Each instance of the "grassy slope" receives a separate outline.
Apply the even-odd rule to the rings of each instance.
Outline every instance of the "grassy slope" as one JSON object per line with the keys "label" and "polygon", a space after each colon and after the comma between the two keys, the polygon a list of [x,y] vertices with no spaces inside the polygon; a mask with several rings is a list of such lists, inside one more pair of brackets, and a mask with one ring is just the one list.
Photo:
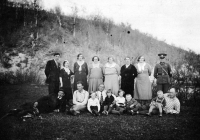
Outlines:
{"label": "grassy slope", "polygon": [[[34,140],[39,139],[55,139],[59,138],[68,139],[131,139],[197,139],[200,135],[198,135],[200,122],[198,110],[182,107],[181,114],[177,117],[170,115],[165,115],[161,118],[154,116],[149,118],[141,115],[135,116],[122,115],[122,116],[113,115],[96,117],[92,116],[88,113],[84,113],[80,116],[72,116],[65,113],[63,114],[55,113],[42,115],[44,119],[40,120],[35,119],[22,122],[13,117],[8,117],[0,122],[1,129],[0,133],[0,137],[4,138],[13,139],[30,139]],[[20,105],[26,102],[33,101],[37,99],[42,96],[47,95],[47,86],[25,85],[11,85],[9,86],[1,86],[1,103],[3,103],[3,109],[5,110],[15,108]],[[2,109],[1,116],[6,112],[4,112]]]}

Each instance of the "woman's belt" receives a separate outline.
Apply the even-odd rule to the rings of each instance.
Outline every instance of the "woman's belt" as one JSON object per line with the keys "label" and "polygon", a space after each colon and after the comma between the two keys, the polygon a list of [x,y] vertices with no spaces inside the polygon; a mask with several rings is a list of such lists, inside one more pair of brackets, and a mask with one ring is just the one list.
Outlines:
{"label": "woman's belt", "polygon": [[106,75],[117,75],[117,73],[112,73],[110,74],[103,74]]}

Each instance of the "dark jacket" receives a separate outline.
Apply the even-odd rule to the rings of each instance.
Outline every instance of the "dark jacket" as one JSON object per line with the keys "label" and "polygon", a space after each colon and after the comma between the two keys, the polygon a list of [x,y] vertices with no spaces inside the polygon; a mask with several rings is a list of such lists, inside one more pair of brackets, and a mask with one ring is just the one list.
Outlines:
{"label": "dark jacket", "polygon": [[[170,81],[169,82],[169,77],[172,77],[171,71],[171,67],[168,63],[162,62],[158,64],[157,63],[154,69],[154,76],[157,80],[157,83],[169,83]],[[166,77],[167,75],[168,79],[166,81]]]}
{"label": "dark jacket", "polygon": [[126,69],[126,65],[123,65],[121,68],[121,73],[120,71],[121,75],[120,73],[121,77],[121,87],[125,92],[125,94],[132,94],[134,87],[134,80],[137,75],[137,70],[131,63]]}
{"label": "dark jacket", "polygon": [[49,83],[55,81],[59,81],[60,66],[60,64],[59,62],[57,67],[56,63],[54,59],[53,60],[49,60],[47,63],[45,70],[45,74],[47,78],[46,82]]}
{"label": "dark jacket", "polygon": [[75,74],[70,70],[70,73],[69,74],[63,69],[60,70],[60,75],[59,75],[62,79],[63,84],[63,88],[71,88],[71,76]]}
{"label": "dark jacket", "polygon": [[106,105],[110,105],[113,104],[114,100],[115,100],[113,96],[111,95],[109,99],[108,95],[105,99],[104,103],[102,104]]}

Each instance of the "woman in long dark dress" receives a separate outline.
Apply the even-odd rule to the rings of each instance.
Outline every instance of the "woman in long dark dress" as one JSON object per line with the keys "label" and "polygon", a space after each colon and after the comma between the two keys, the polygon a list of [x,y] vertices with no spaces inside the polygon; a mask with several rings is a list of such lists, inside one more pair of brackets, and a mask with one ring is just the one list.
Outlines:
{"label": "woman in long dark dress", "polygon": [[134,80],[137,75],[137,70],[134,65],[132,65],[129,57],[127,57],[126,56],[125,61],[126,64],[121,67],[121,73],[120,71],[121,79],[121,89],[125,91],[125,95],[124,96],[127,94],[131,94],[133,98],[134,84]]}
{"label": "woman in long dark dress", "polygon": [[83,60],[83,56],[82,54],[78,54],[77,57],[77,62],[74,63],[74,75],[75,73],[74,80],[74,91],[77,90],[77,83],[78,81],[82,81],[83,82],[84,90],[88,91],[86,90],[88,90],[87,79],[88,71],[88,67],[87,63]]}
{"label": "woman in long dark dress", "polygon": [[68,103],[69,101],[70,100],[71,100],[73,96],[72,92],[71,81],[71,76],[75,74],[69,69],[69,63],[66,59],[63,63],[63,68],[61,69],[59,78],[60,80],[60,87],[63,88],[64,94],[65,92],[65,97]]}

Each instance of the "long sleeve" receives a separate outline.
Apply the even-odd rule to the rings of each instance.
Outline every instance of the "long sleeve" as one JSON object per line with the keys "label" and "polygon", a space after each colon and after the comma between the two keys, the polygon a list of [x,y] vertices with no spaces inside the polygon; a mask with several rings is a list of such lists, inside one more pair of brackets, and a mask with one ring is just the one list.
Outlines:
{"label": "long sleeve", "polygon": [[52,62],[48,61],[45,68],[45,73],[46,77],[48,77],[50,72],[50,67],[51,63]]}
{"label": "long sleeve", "polygon": [[175,110],[178,112],[176,113],[180,113],[180,103],[177,98],[177,101],[175,105]]}
{"label": "long sleeve", "polygon": [[136,101],[133,97],[132,99],[133,105],[137,105],[138,104],[137,99]]}
{"label": "long sleeve", "polygon": [[88,75],[88,66],[86,62],[85,61],[86,69],[86,75]]}
{"label": "long sleeve", "polygon": [[80,105],[82,103],[77,102],[76,99],[77,95],[76,90],[73,95],[73,104],[76,105]]}
{"label": "long sleeve", "polygon": [[82,105],[86,105],[88,101],[89,95],[89,94],[86,90],[85,92],[85,96],[84,101],[80,104]]}
{"label": "long sleeve", "polygon": [[98,113],[100,110],[100,104],[98,98],[97,101]]}
{"label": "long sleeve", "polygon": [[90,99],[89,99],[87,104],[87,108],[89,112],[92,112],[90,106],[91,106],[90,103]]}
{"label": "long sleeve", "polygon": [[157,77],[158,69],[157,64],[154,69],[154,76],[157,80]]}
{"label": "long sleeve", "polygon": [[133,64],[133,71],[134,77],[133,75],[134,78],[137,77],[137,70],[135,66]]}
{"label": "long sleeve", "polygon": [[76,73],[76,61],[74,64],[74,68],[73,66],[74,70],[73,68],[74,73]]}
{"label": "long sleeve", "polygon": [[171,67],[168,63],[168,74],[171,78],[172,76],[171,71]]}

